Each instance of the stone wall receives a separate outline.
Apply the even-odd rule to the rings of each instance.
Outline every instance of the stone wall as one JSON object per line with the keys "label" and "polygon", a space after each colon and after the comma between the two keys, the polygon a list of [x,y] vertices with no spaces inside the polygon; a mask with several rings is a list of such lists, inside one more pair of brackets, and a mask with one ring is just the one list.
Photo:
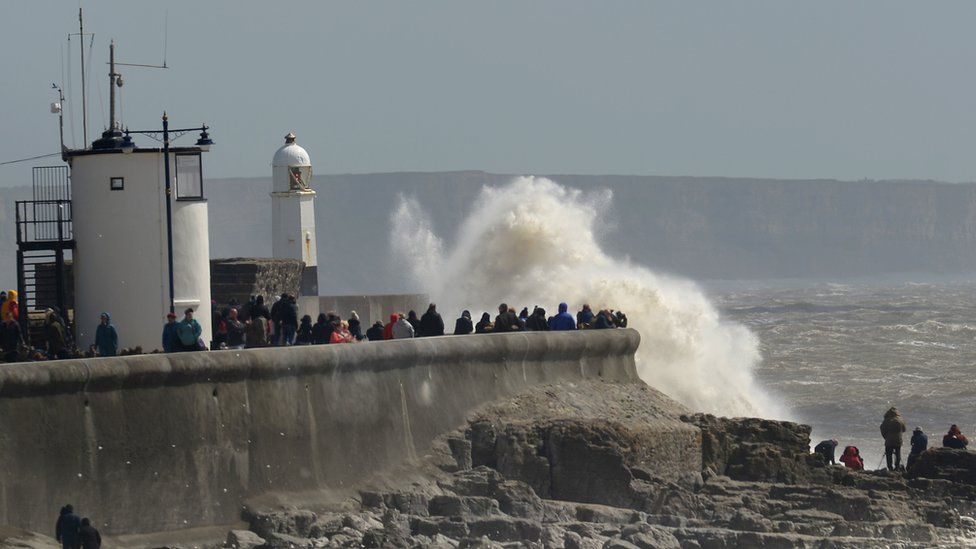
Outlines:
{"label": "stone wall", "polygon": [[437,435],[461,425],[474,407],[538,384],[594,378],[637,382],[634,355],[640,336],[632,330],[553,333],[526,333],[416,339],[373,343],[122,357],[7,365],[0,370],[0,523],[37,531],[49,531],[59,508],[68,502],[98,522],[103,533],[151,532],[236,522],[244,500],[268,494],[343,489],[425,452]]}
{"label": "stone wall", "polygon": [[301,260],[261,258],[231,258],[210,260],[211,270],[211,297],[221,305],[229,303],[232,298],[241,303],[246,303],[250,295],[264,295],[267,304],[273,301],[272,296],[288,293],[292,295],[299,295],[304,264]]}

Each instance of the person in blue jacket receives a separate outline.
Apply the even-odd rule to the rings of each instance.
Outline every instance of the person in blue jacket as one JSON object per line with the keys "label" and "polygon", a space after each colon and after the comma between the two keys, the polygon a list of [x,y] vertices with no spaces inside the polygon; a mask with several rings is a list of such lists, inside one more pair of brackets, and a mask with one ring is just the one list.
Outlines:
{"label": "person in blue jacket", "polygon": [[95,337],[95,344],[98,351],[99,355],[104,357],[111,356],[117,356],[118,352],[118,336],[116,328],[111,322],[110,314],[106,312],[102,312],[100,316],[100,322],[96,330]]}
{"label": "person in blue jacket", "polygon": [[74,513],[72,505],[68,504],[61,508],[60,514],[56,524],[55,539],[62,544],[62,549],[76,549],[79,544],[79,538],[81,523],[80,517]]}
{"label": "person in blue jacket", "polygon": [[548,319],[548,326],[551,331],[561,331],[576,330],[576,322],[572,315],[568,313],[568,303],[560,303],[558,307],[558,313]]}
{"label": "person in blue jacket", "polygon": [[177,352],[180,348],[178,336],[176,331],[177,325],[175,313],[167,313],[167,321],[163,328],[162,337],[162,345],[164,353],[170,353]]}
{"label": "person in blue jacket", "polygon": [[176,324],[176,332],[181,351],[196,351],[201,350],[200,343],[200,338],[202,334],[202,328],[198,322],[194,318],[194,312],[192,308],[187,308],[184,313],[184,317],[180,322]]}
{"label": "person in blue jacket", "polygon": [[910,440],[911,449],[907,459],[907,466],[910,470],[914,462],[927,448],[928,444],[928,438],[920,427],[916,427]]}

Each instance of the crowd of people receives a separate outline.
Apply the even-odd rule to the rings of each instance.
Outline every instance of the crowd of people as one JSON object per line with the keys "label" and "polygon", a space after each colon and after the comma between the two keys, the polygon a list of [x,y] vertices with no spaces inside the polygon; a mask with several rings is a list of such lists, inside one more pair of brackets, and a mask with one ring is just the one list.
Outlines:
{"label": "crowd of people", "polygon": [[[519,312],[503,302],[494,318],[486,311],[476,323],[467,309],[455,320],[453,332],[449,332],[434,303],[421,316],[414,311],[391,313],[387,323],[377,319],[366,329],[355,310],[344,320],[334,312],[320,313],[314,321],[310,315],[300,316],[296,296],[285,293],[275,298],[270,308],[262,295],[251,296],[244,304],[234,300],[223,308],[212,302],[211,306],[213,337],[209,344],[202,337],[203,330],[192,309],[184,310],[180,319],[175,313],[169,313],[163,326],[158,352],[166,353],[279,346],[348,343],[446,335],[460,335],[523,331],[558,331],[584,329],[606,329],[627,327],[628,320],[624,313],[607,309],[595,311],[586,303],[574,316],[566,303],[561,303],[556,314],[549,317],[543,307],[524,308]],[[48,360],[100,356],[104,357],[143,353],[142,347],[119,348],[119,332],[109,312],[101,313],[94,332],[94,343],[83,352],[75,344],[66,317],[56,308],[48,308],[44,314],[42,346],[27,347],[19,319],[20,312],[16,291],[0,292],[0,348],[4,362]]]}
{"label": "crowd of people", "polygon": [[87,517],[82,518],[75,513],[72,504],[62,506],[55,528],[55,539],[61,544],[63,549],[100,549],[102,541],[100,534]]}
{"label": "crowd of people", "polygon": [[[879,429],[884,440],[886,466],[889,471],[902,471],[911,470],[918,457],[928,449],[928,438],[921,427],[915,427],[909,442],[910,450],[904,467],[901,461],[901,450],[907,425],[896,407],[891,407],[884,415]],[[958,426],[953,423],[942,440],[942,446],[947,448],[966,449],[968,445],[968,439],[961,432]],[[855,470],[864,470],[865,466],[859,450],[856,446],[850,445],[845,447],[839,460],[848,468]],[[814,453],[820,456],[829,464],[836,464],[835,453],[839,442],[835,439],[820,441],[814,448]]]}
{"label": "crowd of people", "polygon": [[[268,308],[262,295],[253,296],[243,305],[232,303],[223,308],[213,307],[213,349],[231,349],[278,346],[349,343],[447,335],[445,323],[435,304],[429,304],[427,311],[420,316],[414,311],[390,313],[388,323],[378,320],[364,330],[362,321],[356,311],[351,311],[348,319],[343,320],[336,312],[319,313],[314,323],[310,315],[300,316],[295,296],[283,294]],[[535,306],[530,314],[527,307],[517,314],[514,308],[502,302],[493,321],[489,313],[484,312],[479,322],[474,323],[470,312],[465,309],[455,321],[453,335],[461,335],[521,331],[548,331],[619,328],[627,326],[627,316],[621,312],[606,309],[595,312],[585,303],[575,318],[568,311],[568,304],[561,303],[557,314],[548,317],[544,308]],[[175,329],[170,327],[176,319],[170,319],[162,334],[164,351],[197,350],[193,345],[180,345],[173,336]]]}

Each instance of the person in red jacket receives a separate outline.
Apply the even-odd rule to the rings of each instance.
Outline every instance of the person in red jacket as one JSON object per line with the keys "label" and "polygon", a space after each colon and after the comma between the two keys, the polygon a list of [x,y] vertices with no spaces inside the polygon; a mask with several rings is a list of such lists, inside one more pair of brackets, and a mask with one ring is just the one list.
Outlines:
{"label": "person in red jacket", "polygon": [[389,340],[393,339],[393,327],[401,316],[397,313],[390,313],[390,323],[384,327],[383,336],[383,340]]}
{"label": "person in red jacket", "polygon": [[857,447],[853,446],[847,446],[844,451],[843,455],[840,457],[840,461],[845,464],[847,468],[860,471],[864,469],[864,464]]}

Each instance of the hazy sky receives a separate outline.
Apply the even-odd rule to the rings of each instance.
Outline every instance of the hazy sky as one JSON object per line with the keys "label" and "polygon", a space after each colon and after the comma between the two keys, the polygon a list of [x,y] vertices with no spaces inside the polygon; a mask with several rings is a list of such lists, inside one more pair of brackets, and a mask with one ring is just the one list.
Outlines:
{"label": "hazy sky", "polygon": [[[132,128],[157,127],[164,108],[175,126],[210,123],[217,146],[204,162],[207,177],[269,175],[271,156],[289,130],[295,131],[319,173],[480,169],[497,172],[536,173],[715,175],[799,178],[928,178],[955,181],[976,180],[976,34],[976,3],[889,1],[752,2],[556,1],[291,2],[193,1],[85,1],[86,30],[96,33],[89,80],[90,136],[106,125],[108,40],[116,38],[120,62],[161,63],[167,11],[169,71],[123,67],[123,121]],[[48,113],[52,82],[62,82],[62,52],[68,32],[77,32],[77,4],[69,0],[3,0],[0,6],[0,161],[57,151],[57,117]],[[68,143],[81,144],[79,55],[74,37],[70,57],[74,134],[67,119]],[[0,167],[0,184],[28,184],[30,163]],[[176,143],[192,144],[193,135]]]}

